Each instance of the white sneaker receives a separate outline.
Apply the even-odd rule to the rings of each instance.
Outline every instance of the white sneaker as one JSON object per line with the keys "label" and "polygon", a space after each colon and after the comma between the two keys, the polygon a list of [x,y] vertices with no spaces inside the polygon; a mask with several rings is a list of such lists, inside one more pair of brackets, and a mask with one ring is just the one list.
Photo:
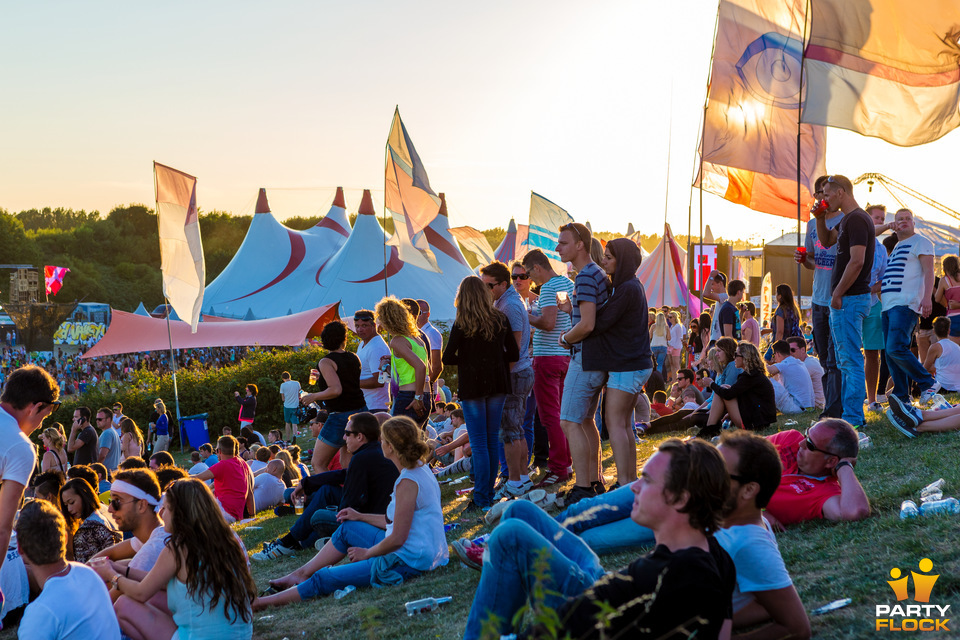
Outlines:
{"label": "white sneaker", "polygon": [[920,399],[921,403],[928,403],[940,390],[942,388],[940,382],[934,382],[934,385],[930,388],[922,392]]}
{"label": "white sneaker", "polygon": [[535,488],[532,481],[527,480],[518,487],[513,486],[510,481],[505,482],[495,494],[494,499],[496,501],[505,498],[511,499],[519,497]]}

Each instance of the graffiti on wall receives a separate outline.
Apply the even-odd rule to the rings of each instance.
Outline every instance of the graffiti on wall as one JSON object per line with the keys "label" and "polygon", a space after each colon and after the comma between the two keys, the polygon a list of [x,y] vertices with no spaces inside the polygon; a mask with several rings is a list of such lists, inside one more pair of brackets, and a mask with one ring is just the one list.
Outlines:
{"label": "graffiti on wall", "polygon": [[86,344],[91,340],[95,342],[102,338],[107,328],[105,324],[92,322],[63,322],[54,335],[54,344],[60,344],[75,345]]}

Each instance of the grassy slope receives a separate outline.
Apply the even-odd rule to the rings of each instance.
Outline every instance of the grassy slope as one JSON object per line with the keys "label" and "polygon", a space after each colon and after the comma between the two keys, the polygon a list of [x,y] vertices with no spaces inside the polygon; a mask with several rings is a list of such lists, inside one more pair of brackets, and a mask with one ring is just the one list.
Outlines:
{"label": "grassy slope", "polygon": [[[808,611],[844,596],[855,602],[845,609],[812,619],[813,638],[869,637],[874,635],[875,604],[893,603],[892,592],[886,583],[891,567],[899,567],[906,575],[924,556],[933,559],[935,572],[940,574],[931,602],[955,605],[960,587],[960,555],[957,516],[904,522],[898,518],[900,501],[918,495],[920,488],[942,476],[947,482],[947,495],[960,495],[960,473],[955,462],[960,451],[960,433],[927,434],[911,442],[888,425],[883,417],[871,417],[867,429],[875,445],[863,452],[856,471],[872,501],[873,515],[865,522],[840,524],[817,522],[795,527],[778,537],[781,550]],[[258,614],[255,629],[257,638],[331,637],[345,632],[346,637],[395,638],[461,638],[479,573],[461,567],[454,558],[448,566],[399,588],[356,592],[339,601],[327,598]],[[240,532],[251,551],[286,530],[294,518],[269,518],[255,524],[263,529]],[[421,597],[451,595],[455,598],[437,614],[408,618],[402,611],[403,602]],[[287,572],[310,557],[306,551],[297,557],[274,563],[253,565],[254,577],[262,589],[267,579]],[[456,500],[449,485],[443,491],[447,522],[457,521],[465,500]],[[488,528],[466,521],[460,530],[448,533],[448,539],[485,532]],[[604,557],[607,568],[625,566],[632,554]],[[641,461],[651,454],[659,439],[652,439],[639,447]],[[810,423],[810,419],[799,421],[802,430]],[[607,447],[605,465],[612,464]]]}
{"label": "grassy slope", "polygon": [[[798,526],[778,536],[780,549],[808,611],[838,598],[851,597],[854,604],[842,610],[812,619],[813,637],[829,639],[873,637],[875,604],[893,603],[892,592],[886,583],[891,567],[898,567],[905,573],[916,569],[919,560],[926,556],[934,561],[934,572],[940,574],[931,602],[956,605],[960,586],[960,558],[957,516],[904,522],[898,518],[900,501],[917,495],[922,486],[943,476],[947,482],[947,495],[960,495],[960,470],[955,463],[960,447],[960,433],[928,434],[911,441],[898,434],[882,417],[868,418],[868,431],[875,446],[863,452],[856,471],[872,501],[873,515],[865,522],[842,524],[819,522]],[[447,566],[397,588],[356,591],[339,601],[329,597],[256,614],[255,637],[264,639],[337,637],[389,639],[460,638],[480,573],[463,567],[454,557]],[[285,532],[295,517],[276,518],[272,513],[240,529],[240,535],[251,552]],[[463,483],[442,488],[447,522],[461,522],[461,529],[448,533],[448,539],[477,535],[489,530],[474,521],[463,521],[458,517],[467,499],[454,496],[454,489],[470,485]],[[310,558],[310,552],[304,551],[294,557],[267,563],[253,563],[253,575],[260,589],[267,587],[267,580],[290,571]],[[450,595],[455,599],[438,613],[407,618],[402,603],[423,597]],[[626,565],[634,554],[604,557],[608,569]],[[659,440],[652,438],[639,446],[640,461],[650,456]],[[605,466],[612,465],[607,446]],[[809,419],[800,421],[801,430],[809,424]]]}

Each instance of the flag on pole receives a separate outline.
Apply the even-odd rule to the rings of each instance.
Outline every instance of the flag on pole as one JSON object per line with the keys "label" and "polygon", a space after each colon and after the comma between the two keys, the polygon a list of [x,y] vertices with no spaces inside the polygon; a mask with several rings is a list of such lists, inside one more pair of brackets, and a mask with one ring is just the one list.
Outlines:
{"label": "flag on pole", "polygon": [[45,286],[46,295],[56,295],[61,288],[66,273],[71,272],[69,268],[55,266],[49,265],[44,266]]}
{"label": "flag on pole", "polygon": [[486,237],[481,232],[470,226],[451,228],[450,232],[464,249],[474,254],[481,264],[489,264],[495,260],[494,251]]}
{"label": "flag on pole", "polygon": [[567,271],[565,263],[561,260],[556,248],[559,237],[559,227],[575,221],[567,211],[535,192],[531,192],[528,235],[526,243],[527,250],[538,249],[545,254],[556,272],[565,275]]}
{"label": "flag on pole", "polygon": [[191,325],[192,332],[196,332],[201,313],[205,280],[205,271],[196,200],[196,178],[161,164],[154,162],[156,202],[160,243],[163,290],[164,295],[179,317]]}
{"label": "flag on pole", "polygon": [[761,287],[760,302],[761,306],[760,311],[759,321],[761,325],[765,322],[773,323],[773,296],[772,277],[770,272],[767,272],[762,279]]}
{"label": "flag on pole", "polygon": [[395,232],[387,244],[398,247],[399,257],[404,261],[424,269],[436,272],[441,272],[424,231],[439,213],[440,199],[432,189],[424,167],[404,126],[397,107],[395,112],[386,147],[385,205],[394,220]]}
{"label": "flag on pole", "polygon": [[[807,124],[799,125],[799,112],[803,91],[801,84],[801,66],[806,0],[789,0],[773,3],[762,0],[721,0],[719,7],[718,25],[701,146],[705,175],[698,176],[695,185],[733,202],[767,213],[794,218],[797,214],[797,178],[799,174],[801,187],[800,205],[804,216],[812,202],[813,185],[817,177],[825,173],[826,132],[823,127]],[[800,164],[798,173],[797,154],[798,125],[800,133]]]}
{"label": "flag on pole", "polygon": [[804,57],[805,82],[807,90],[802,116],[803,122],[847,129],[903,146],[917,145],[936,140],[960,125],[960,2],[953,0],[813,0],[810,34]]}

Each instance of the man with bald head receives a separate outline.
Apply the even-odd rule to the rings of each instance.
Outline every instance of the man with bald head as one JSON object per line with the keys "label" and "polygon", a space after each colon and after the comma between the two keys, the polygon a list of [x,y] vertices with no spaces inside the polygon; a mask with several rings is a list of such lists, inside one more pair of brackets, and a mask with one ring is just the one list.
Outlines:
{"label": "man with bald head", "polygon": [[282,479],[285,467],[283,461],[276,459],[272,459],[267,463],[265,468],[256,476],[254,483],[254,500],[257,512],[272,508],[282,503],[285,486]]}

